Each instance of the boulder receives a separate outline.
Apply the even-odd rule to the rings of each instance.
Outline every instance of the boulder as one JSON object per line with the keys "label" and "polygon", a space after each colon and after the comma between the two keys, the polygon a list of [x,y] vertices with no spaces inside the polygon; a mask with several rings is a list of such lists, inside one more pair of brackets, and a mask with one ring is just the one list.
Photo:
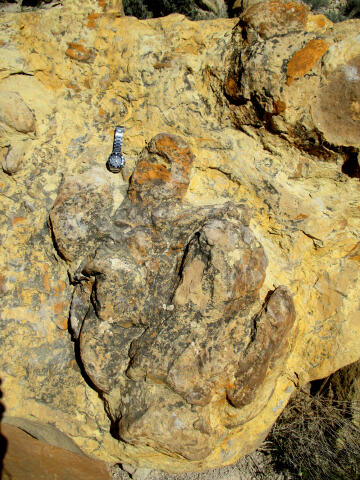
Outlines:
{"label": "boulder", "polygon": [[[205,470],[231,464],[259,447],[295,389],[360,359],[358,266],[360,257],[358,103],[359,20],[351,20],[334,25],[324,16],[312,15],[303,3],[272,1],[250,6],[240,19],[223,18],[194,22],[179,14],[143,21],[121,15],[119,3],[64,0],[62,6],[19,13],[4,13],[0,19],[0,95],[5,103],[15,98],[22,107],[14,123],[2,117],[0,135],[2,166],[10,147],[26,144],[26,153],[14,175],[0,171],[0,192],[3,208],[0,216],[1,368],[4,414],[59,430],[85,454],[110,463],[126,463],[137,469],[158,469],[172,473]],[[105,168],[112,149],[114,128],[124,125],[123,154],[127,164],[122,172],[114,175]]]}
{"label": "boulder", "polygon": [[232,101],[241,104],[234,108],[234,121],[238,124],[246,122],[255,125],[262,121],[266,122],[268,128],[300,146],[328,158],[340,148],[358,148],[360,144],[358,105],[360,96],[358,72],[359,64],[359,43],[356,39],[358,21],[354,20],[333,24],[322,15],[310,15],[308,5],[272,0],[258,3],[245,11],[241,17],[238,34],[233,35],[237,50],[231,61],[230,75],[225,84],[226,91]]}
{"label": "boulder", "polygon": [[[266,298],[259,298],[259,290],[263,285],[268,261],[262,245],[258,242],[249,227],[247,206],[228,202],[219,206],[195,208],[183,201],[190,181],[189,173],[194,157],[184,139],[173,135],[159,134],[150,141],[148,146],[142,153],[131,178],[127,196],[112,218],[107,214],[105,198],[101,203],[95,194],[88,196],[87,181],[70,197],[66,195],[67,187],[62,187],[50,216],[56,245],[61,245],[64,258],[75,258],[80,267],[74,275],[76,285],[72,301],[71,324],[78,339],[82,365],[96,388],[101,391],[118,438],[140,448],[147,445],[193,461],[200,461],[207,457],[226,434],[225,429],[211,425],[208,415],[222,417],[226,428],[234,428],[254,417],[263,409],[272,393],[288,350],[288,345],[295,318],[293,299],[287,288],[280,286],[266,294]],[[89,230],[96,240],[96,247],[84,234],[83,223],[68,223],[75,209],[83,205],[108,222],[108,236],[103,238],[97,230],[98,219]],[[79,249],[73,255],[73,244]]]}

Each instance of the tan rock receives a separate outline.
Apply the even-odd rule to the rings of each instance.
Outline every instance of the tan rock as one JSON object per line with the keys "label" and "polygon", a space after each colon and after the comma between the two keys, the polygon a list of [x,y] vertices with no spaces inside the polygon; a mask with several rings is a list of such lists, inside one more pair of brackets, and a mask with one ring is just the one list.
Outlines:
{"label": "tan rock", "polygon": [[113,199],[111,190],[108,184],[106,172],[99,169],[93,169],[80,175],[68,178],[62,185],[58,196],[50,217],[51,228],[56,231],[60,230],[58,225],[61,223],[61,230],[64,234],[56,237],[56,244],[60,254],[69,261],[78,258],[83,245],[90,249],[90,241],[95,243],[106,234],[109,217],[113,207]]}
{"label": "tan rock", "polygon": [[5,173],[12,175],[19,171],[22,168],[26,151],[29,150],[30,146],[27,142],[19,142],[9,148],[2,163],[2,168]]}
{"label": "tan rock", "polygon": [[35,119],[33,114],[20,95],[16,92],[2,92],[2,96],[0,98],[0,121],[9,127],[14,129],[19,132],[24,133],[34,132],[35,126]]}
{"label": "tan rock", "polygon": [[320,39],[314,39],[306,44],[304,48],[296,52],[291,58],[288,64],[287,71],[287,84],[290,85],[296,80],[309,73],[316,64],[323,56],[327,51],[329,47],[328,43]]}
{"label": "tan rock", "polygon": [[[126,462],[142,468],[156,468],[171,472],[203,470],[229,464],[257,448],[288,401],[295,385],[324,377],[359,358],[359,197],[357,73],[360,51],[358,19],[334,25],[321,15],[311,16],[305,6],[276,1],[250,7],[239,27],[237,18],[193,23],[180,14],[144,21],[119,16],[119,4],[63,1],[63,7],[0,16],[0,98],[8,102],[6,92],[14,92],[34,130],[24,133],[2,120],[0,135],[2,161],[9,146],[30,140],[24,163],[14,176],[0,173],[1,211],[0,289],[2,297],[0,364],[6,415],[53,425],[74,441],[86,454],[114,463]],[[127,162],[124,175],[113,175],[104,168],[111,151],[114,125],[125,125],[123,152]],[[89,55],[85,60],[66,54],[71,44],[81,45]],[[181,279],[170,267],[183,258],[187,244]],[[252,347],[245,351],[255,320],[258,327]],[[167,243],[168,255],[155,255]],[[208,346],[201,341],[214,332]]]}
{"label": "tan rock", "polygon": [[349,146],[356,145],[360,145],[360,136],[359,132],[360,120],[360,55],[353,58],[350,62],[340,66],[335,70],[327,75],[326,80],[319,90],[317,98],[313,106],[313,117],[316,125],[323,134],[325,139],[331,144]]}

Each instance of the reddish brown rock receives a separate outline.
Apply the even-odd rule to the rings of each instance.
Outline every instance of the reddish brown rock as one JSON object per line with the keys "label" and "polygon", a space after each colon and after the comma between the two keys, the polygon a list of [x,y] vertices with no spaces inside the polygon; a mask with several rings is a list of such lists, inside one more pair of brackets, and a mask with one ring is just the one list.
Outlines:
{"label": "reddish brown rock", "polygon": [[68,48],[65,53],[67,56],[78,61],[84,62],[88,60],[89,60],[91,54],[91,50],[86,48],[83,44],[73,42],[68,44]]}
{"label": "reddish brown rock", "polygon": [[163,198],[173,198],[181,201],[187,190],[189,182],[189,171],[193,160],[193,156],[187,144],[180,138],[173,135],[160,134],[155,137],[144,152],[133,173],[130,180],[129,197],[134,201],[141,199],[142,203],[147,203],[151,198],[155,199],[160,196]]}
{"label": "reddish brown rock", "polygon": [[111,478],[105,463],[79,455],[64,449],[46,444],[32,437],[14,426],[3,424],[1,428],[2,435],[7,439],[7,448],[3,464],[2,480],[67,480],[71,479],[82,480],[110,480]]}
{"label": "reddish brown rock", "polygon": [[243,360],[239,362],[239,366],[235,375],[235,385],[228,393],[228,397],[235,406],[239,407],[250,403],[254,398],[260,385],[264,382],[265,376],[270,363],[285,356],[288,346],[289,333],[293,325],[295,318],[295,312],[292,299],[289,292],[286,288],[282,287],[275,290],[273,294],[269,297],[260,315],[254,319],[253,330],[253,340],[249,345]]}

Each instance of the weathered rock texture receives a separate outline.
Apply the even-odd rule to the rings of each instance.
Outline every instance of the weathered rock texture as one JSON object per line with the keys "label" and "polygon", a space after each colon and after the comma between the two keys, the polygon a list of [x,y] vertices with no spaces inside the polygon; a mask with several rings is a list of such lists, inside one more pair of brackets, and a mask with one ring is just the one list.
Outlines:
{"label": "weathered rock texture", "polygon": [[[238,33],[239,52],[234,54],[234,72],[228,77],[227,92],[230,98],[243,104],[234,110],[234,116],[239,125],[244,123],[256,125],[265,120],[269,129],[303,149],[314,151],[325,159],[333,156],[329,148],[351,147],[360,143],[359,124],[360,120],[359,111],[360,86],[359,81],[360,53],[357,24],[355,20],[334,25],[322,15],[309,16],[309,7],[291,2],[285,3],[275,0],[258,3],[246,10],[240,19],[244,26]],[[284,47],[288,49],[286,59],[281,53]],[[280,43],[278,37],[282,33],[287,35]],[[354,45],[350,52],[347,47],[348,42]]]}
{"label": "weathered rock texture", "polygon": [[[71,276],[75,287],[70,310],[70,321],[74,336],[79,339],[81,360],[87,374],[97,389],[102,392],[119,438],[137,446],[151,445],[154,449],[182,456],[190,460],[201,460],[207,457],[231,428],[237,427],[253,417],[263,409],[272,393],[283,362],[288,353],[288,340],[295,318],[292,296],[285,287],[279,287],[260,300],[259,291],[264,282],[267,260],[264,250],[249,228],[249,214],[246,205],[227,202],[219,206],[192,207],[184,201],[190,178],[189,174],[194,158],[186,142],[174,135],[160,134],[153,138],[141,156],[131,177],[128,196],[111,217],[112,201],[108,189],[95,183],[89,187],[88,174],[81,175],[62,185],[50,219],[57,247],[63,258],[81,264]],[[214,424],[210,417],[223,418],[220,425]],[[80,207],[84,218],[76,214]]]}
{"label": "weathered rock texture", "polygon": [[[64,2],[62,7],[20,14],[4,14],[0,20],[0,117],[1,197],[3,204],[1,223],[1,371],[5,415],[53,425],[86,453],[115,463],[120,461],[175,472],[212,468],[231,463],[259,446],[297,385],[325,376],[360,358],[359,268],[359,142],[360,22],[354,20],[334,25],[324,17],[310,15],[307,6],[273,1],[251,6],[240,18],[193,22],[180,15],[144,21],[122,16],[117,2]],[[123,152],[128,162],[122,178],[105,170],[115,125],[126,125]]]}

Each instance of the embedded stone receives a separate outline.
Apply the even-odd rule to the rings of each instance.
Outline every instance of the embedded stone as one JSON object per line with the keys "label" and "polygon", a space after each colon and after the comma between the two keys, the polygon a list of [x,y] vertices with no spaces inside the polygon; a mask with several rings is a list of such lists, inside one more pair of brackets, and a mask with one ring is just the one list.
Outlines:
{"label": "embedded stone", "polygon": [[0,98],[0,122],[2,122],[12,129],[22,133],[29,133],[35,131],[35,118],[33,113],[18,92],[8,92],[2,92]]}

